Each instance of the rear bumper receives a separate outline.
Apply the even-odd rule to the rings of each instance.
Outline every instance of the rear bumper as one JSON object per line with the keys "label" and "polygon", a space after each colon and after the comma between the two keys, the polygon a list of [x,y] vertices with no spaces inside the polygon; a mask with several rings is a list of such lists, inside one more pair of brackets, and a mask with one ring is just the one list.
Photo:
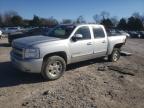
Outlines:
{"label": "rear bumper", "polygon": [[41,71],[43,59],[39,59],[25,60],[19,60],[15,58],[12,56],[11,57],[11,61],[14,68],[15,66],[15,68],[24,72],[33,73],[40,73]]}

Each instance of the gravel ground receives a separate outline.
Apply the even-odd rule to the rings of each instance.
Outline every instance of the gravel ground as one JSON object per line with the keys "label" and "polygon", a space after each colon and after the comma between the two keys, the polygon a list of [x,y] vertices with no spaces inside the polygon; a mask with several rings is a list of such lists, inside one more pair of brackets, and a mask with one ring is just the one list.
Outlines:
{"label": "gravel ground", "polygon": [[[63,76],[59,79],[55,81],[49,81],[45,82],[40,74],[34,74],[24,73],[14,69],[11,65],[9,57],[9,53],[12,48],[8,46],[6,39],[0,40],[0,108],[60,108],[143,108],[144,106],[144,46],[144,39],[128,39],[126,46],[122,49],[132,53],[132,56],[122,56],[119,61],[115,63],[107,62],[106,60],[98,59],[82,62],[74,64],[68,66],[67,70]],[[108,67],[115,67],[126,73],[126,74],[117,71],[112,70]],[[128,75],[127,73],[132,73]]]}

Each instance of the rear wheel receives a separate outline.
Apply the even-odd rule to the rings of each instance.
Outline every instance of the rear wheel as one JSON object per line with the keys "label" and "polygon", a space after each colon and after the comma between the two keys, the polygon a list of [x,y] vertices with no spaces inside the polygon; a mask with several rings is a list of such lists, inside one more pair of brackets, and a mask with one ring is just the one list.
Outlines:
{"label": "rear wheel", "polygon": [[48,58],[44,64],[43,68],[44,66],[44,68],[42,72],[42,76],[47,80],[55,80],[61,77],[63,74],[66,68],[66,63],[64,59],[62,57],[58,56],[52,56]]}
{"label": "rear wheel", "polygon": [[118,61],[120,57],[120,49],[118,48],[114,48],[112,53],[109,57],[109,61],[114,62]]}

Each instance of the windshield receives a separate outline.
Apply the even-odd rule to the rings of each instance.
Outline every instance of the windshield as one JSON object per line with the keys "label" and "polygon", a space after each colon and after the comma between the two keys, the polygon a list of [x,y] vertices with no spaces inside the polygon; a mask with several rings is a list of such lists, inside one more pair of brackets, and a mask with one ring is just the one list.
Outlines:
{"label": "windshield", "polygon": [[63,38],[65,39],[68,38],[74,29],[76,27],[73,25],[62,25],[58,26],[53,29],[46,34],[46,35],[50,37]]}

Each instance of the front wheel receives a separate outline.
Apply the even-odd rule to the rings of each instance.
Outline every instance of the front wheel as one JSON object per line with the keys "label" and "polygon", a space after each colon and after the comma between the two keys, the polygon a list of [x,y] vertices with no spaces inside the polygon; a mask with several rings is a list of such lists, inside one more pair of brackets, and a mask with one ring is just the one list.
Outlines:
{"label": "front wheel", "polygon": [[114,62],[118,61],[120,57],[120,49],[118,48],[114,48],[112,53],[109,57],[109,61]]}
{"label": "front wheel", "polygon": [[44,64],[44,68],[42,72],[42,76],[47,80],[55,80],[61,77],[65,71],[66,67],[66,63],[64,59],[62,57],[58,56],[52,56],[48,58]]}

